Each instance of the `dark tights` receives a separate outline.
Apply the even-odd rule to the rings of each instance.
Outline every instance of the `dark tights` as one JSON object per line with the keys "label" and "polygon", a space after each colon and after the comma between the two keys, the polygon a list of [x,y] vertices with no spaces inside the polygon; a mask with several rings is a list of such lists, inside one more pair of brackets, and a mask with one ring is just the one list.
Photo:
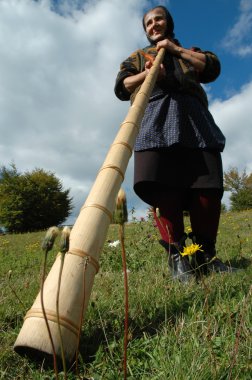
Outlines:
{"label": "dark tights", "polygon": [[219,189],[192,189],[187,191],[181,191],[177,190],[155,194],[153,201],[154,208],[159,208],[159,216],[154,211],[154,216],[162,238],[165,241],[169,243],[181,241],[180,240],[184,233],[184,226],[183,213],[186,209],[189,213],[192,231],[194,235],[203,237],[210,240],[216,240],[219,222],[221,207],[221,197]]}

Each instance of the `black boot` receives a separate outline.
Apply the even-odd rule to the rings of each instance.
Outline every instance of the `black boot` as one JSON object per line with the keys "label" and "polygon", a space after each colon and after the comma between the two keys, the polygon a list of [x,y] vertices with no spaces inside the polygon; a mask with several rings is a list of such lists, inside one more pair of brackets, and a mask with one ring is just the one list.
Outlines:
{"label": "black boot", "polygon": [[196,271],[201,274],[206,274],[216,272],[233,272],[237,270],[237,269],[227,265],[223,263],[220,259],[216,257],[215,241],[213,240],[206,239],[199,237],[197,237],[191,233],[189,236],[192,240],[194,244],[198,244],[202,249],[198,251],[192,256],[191,265]]}
{"label": "black boot", "polygon": [[184,236],[180,243],[172,243],[170,244],[163,240],[159,241],[161,245],[165,248],[168,254],[168,266],[171,272],[172,276],[173,279],[177,279],[180,281],[185,283],[190,281],[190,280],[194,278],[193,270],[189,262],[189,260],[187,256],[183,256],[179,253],[183,250],[183,248],[187,235]]}

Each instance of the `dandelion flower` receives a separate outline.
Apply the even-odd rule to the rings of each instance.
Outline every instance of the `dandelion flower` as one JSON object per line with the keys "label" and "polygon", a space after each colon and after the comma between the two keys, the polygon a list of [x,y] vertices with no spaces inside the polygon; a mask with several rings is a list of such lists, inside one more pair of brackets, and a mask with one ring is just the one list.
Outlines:
{"label": "dandelion flower", "polygon": [[202,247],[202,245],[194,244],[192,244],[189,246],[184,247],[183,252],[181,252],[181,255],[184,256],[189,256],[194,254],[199,251],[203,252]]}
{"label": "dandelion flower", "polygon": [[116,207],[113,216],[113,222],[116,224],[120,224],[122,225],[129,220],[128,219],[127,203],[125,191],[121,188],[118,193],[116,201]]}
{"label": "dandelion flower", "polygon": [[48,230],[42,243],[42,249],[47,252],[51,250],[53,247],[54,242],[59,232],[59,229],[56,227],[50,227]]}
{"label": "dandelion flower", "polygon": [[60,242],[60,252],[62,253],[66,253],[69,249],[69,239],[71,230],[70,229],[68,226],[65,226],[62,231]]}

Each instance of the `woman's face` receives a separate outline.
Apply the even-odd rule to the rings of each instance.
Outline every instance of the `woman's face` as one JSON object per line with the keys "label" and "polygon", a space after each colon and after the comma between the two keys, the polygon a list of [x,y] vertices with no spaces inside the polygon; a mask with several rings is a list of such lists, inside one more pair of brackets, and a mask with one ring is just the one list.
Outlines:
{"label": "woman's face", "polygon": [[155,9],[146,14],[145,18],[144,19],[145,28],[147,37],[155,43],[165,38],[166,34],[167,24],[166,15],[163,9],[161,8],[155,8]]}

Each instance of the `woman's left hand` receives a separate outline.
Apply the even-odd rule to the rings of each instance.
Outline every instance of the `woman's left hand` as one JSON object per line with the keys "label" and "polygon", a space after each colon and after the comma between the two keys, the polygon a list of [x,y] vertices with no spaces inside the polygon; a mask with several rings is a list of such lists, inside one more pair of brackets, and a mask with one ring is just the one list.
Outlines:
{"label": "woman's left hand", "polygon": [[160,50],[161,48],[165,48],[169,53],[178,58],[179,58],[183,59],[187,61],[193,66],[196,71],[201,72],[205,69],[206,61],[206,56],[204,53],[184,48],[181,46],[176,45],[174,41],[169,39],[166,39],[159,41],[156,46],[157,50]]}
{"label": "woman's left hand", "polygon": [[173,41],[168,39],[165,39],[158,42],[157,43],[156,47],[158,51],[162,48],[164,48],[169,52],[174,55],[176,55],[178,51],[178,47],[179,48]]}

